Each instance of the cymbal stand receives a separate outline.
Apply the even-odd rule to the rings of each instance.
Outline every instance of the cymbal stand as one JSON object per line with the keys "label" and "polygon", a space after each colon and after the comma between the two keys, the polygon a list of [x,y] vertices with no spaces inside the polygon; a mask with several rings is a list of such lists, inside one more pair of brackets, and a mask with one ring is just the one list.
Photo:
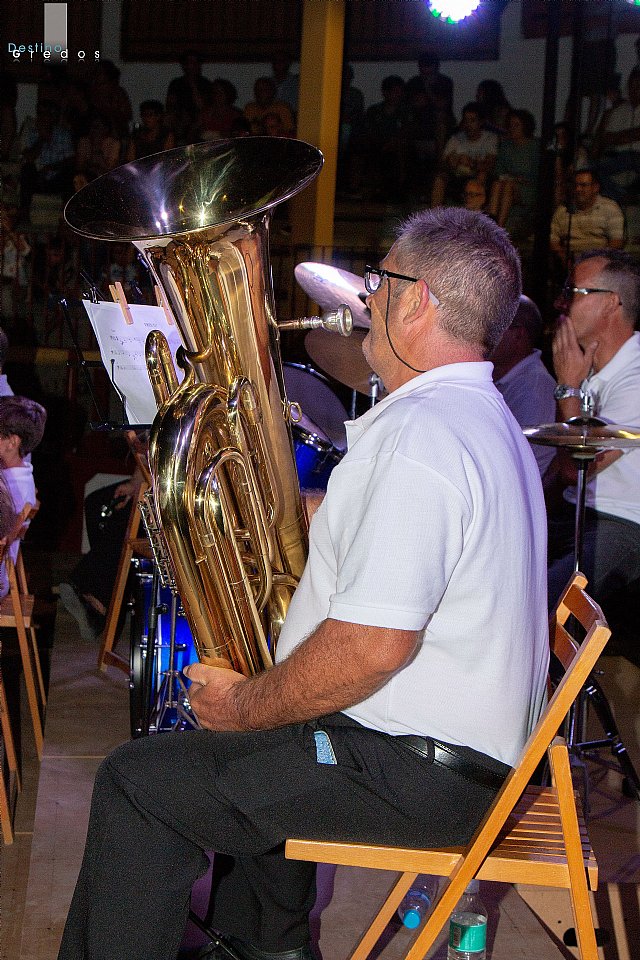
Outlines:
{"label": "cymbal stand", "polygon": [[369,388],[370,408],[374,406],[378,400],[381,383],[379,376],[375,373],[373,371],[369,377]]}
{"label": "cymbal stand", "polygon": [[180,671],[176,669],[176,630],[178,610],[178,596],[173,592],[171,596],[170,621],[170,633],[168,669],[163,672],[163,678],[157,696],[152,718],[156,731],[162,730],[162,724],[169,710],[176,710],[175,719],[171,726],[171,730],[181,730],[187,728],[199,729],[200,725],[189,704],[188,690],[182,678]]}
{"label": "cymbal stand", "polygon": [[[580,767],[583,779],[585,812],[589,810],[589,784],[585,760],[586,758],[623,774],[628,795],[640,801],[640,779],[624,745],[607,699],[593,672],[587,680],[570,711],[567,721],[567,746],[575,765]],[[583,557],[586,508],[587,474],[589,466],[596,458],[600,450],[594,447],[580,447],[570,452],[576,464],[577,472],[574,553],[574,571],[580,571]],[[603,739],[587,740],[588,707],[591,706],[604,733]],[[608,761],[593,752],[609,748],[617,762]]]}

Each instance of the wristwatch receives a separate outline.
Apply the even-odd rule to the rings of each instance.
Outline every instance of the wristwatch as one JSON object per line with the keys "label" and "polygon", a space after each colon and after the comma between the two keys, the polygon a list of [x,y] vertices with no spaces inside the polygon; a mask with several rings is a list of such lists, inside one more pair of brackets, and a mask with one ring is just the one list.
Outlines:
{"label": "wristwatch", "polygon": [[554,390],[554,397],[556,401],[560,401],[566,399],[574,397],[581,398],[582,392],[580,388],[570,386],[566,384],[557,384]]}

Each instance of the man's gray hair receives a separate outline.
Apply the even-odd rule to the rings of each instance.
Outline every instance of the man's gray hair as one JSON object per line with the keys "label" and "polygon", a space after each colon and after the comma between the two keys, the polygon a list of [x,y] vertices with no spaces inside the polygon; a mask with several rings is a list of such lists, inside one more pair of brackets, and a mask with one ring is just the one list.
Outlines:
{"label": "man's gray hair", "polygon": [[591,259],[601,259],[605,261],[604,265],[599,274],[598,284],[608,288],[617,293],[622,303],[623,312],[629,323],[635,328],[639,328],[640,312],[640,264],[637,258],[623,251],[607,248],[589,250],[576,258],[575,265]]}
{"label": "man's gray hair", "polygon": [[519,256],[505,231],[484,214],[459,208],[436,208],[418,212],[401,225],[395,247],[399,263],[398,271],[425,280],[440,301],[439,324],[453,339],[479,346],[486,356],[493,350],[512,321],[518,306],[521,289],[521,268]]}

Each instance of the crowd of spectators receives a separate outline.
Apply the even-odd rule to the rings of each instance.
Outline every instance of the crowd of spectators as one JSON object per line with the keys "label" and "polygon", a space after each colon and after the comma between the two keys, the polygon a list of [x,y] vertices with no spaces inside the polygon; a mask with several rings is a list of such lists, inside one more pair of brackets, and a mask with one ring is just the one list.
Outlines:
{"label": "crowd of spectators", "polygon": [[[533,115],[510,101],[500,82],[489,77],[478,84],[473,100],[465,104],[458,118],[454,113],[453,83],[434,56],[420,56],[416,75],[407,81],[394,74],[382,79],[380,101],[366,108],[364,95],[353,83],[353,68],[345,63],[342,85],[337,187],[340,198],[411,206],[453,204],[486,211],[520,243],[533,233],[536,219],[539,164],[546,151],[554,157],[554,213],[551,228],[551,250],[559,271],[587,244],[619,247],[625,244],[625,220],[618,203],[635,197],[640,177],[640,63],[630,72],[624,97],[612,70],[605,70],[596,120],[589,111],[588,130],[580,136],[570,115],[556,125],[552,143],[540,144]],[[169,82],[165,100],[149,99],[141,102],[137,122],[115,63],[102,59],[83,82],[67,73],[66,65],[47,63],[38,86],[36,113],[19,127],[16,116],[17,88],[14,79],[4,75],[0,87],[0,159],[4,166],[2,233],[0,247],[3,316],[10,312],[25,282],[25,264],[35,256],[20,227],[35,223],[34,208],[48,198],[57,198],[57,214],[73,192],[120,164],[192,142],[247,135],[295,136],[299,81],[286,54],[274,55],[271,75],[257,78],[251,101],[241,106],[234,83],[221,76],[211,80],[204,76],[200,56],[188,50],[180,59],[181,74]],[[119,272],[134,281],[137,264],[106,264],[97,279],[108,284]]]}

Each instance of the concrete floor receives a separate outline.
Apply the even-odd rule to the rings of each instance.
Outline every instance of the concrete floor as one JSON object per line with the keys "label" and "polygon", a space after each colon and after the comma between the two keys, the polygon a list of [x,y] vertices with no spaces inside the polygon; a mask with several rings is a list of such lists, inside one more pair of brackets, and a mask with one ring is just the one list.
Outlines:
{"label": "concrete floor", "polygon": [[[57,613],[52,654],[44,756],[38,765],[24,708],[20,729],[25,787],[17,803],[15,844],[2,850],[2,905],[0,933],[0,960],[54,960],[82,854],[93,776],[101,758],[129,735],[127,678],[114,668],[100,674],[96,669],[97,647],[80,642],[75,621],[60,607]],[[632,960],[640,957],[640,804],[623,797],[619,774],[590,766],[591,810],[589,831],[601,871],[601,888],[594,897],[599,926],[606,929],[610,941],[601,953],[603,960]],[[565,930],[572,925],[568,894],[536,888],[513,889],[505,885],[484,883],[482,894],[490,913],[489,954],[494,960],[541,960],[578,955],[561,943]],[[315,928],[325,960],[341,960],[346,957],[392,879],[392,875],[368,871],[321,867]],[[640,769],[640,716],[637,710],[640,670],[621,657],[602,659],[602,684],[616,714],[625,744]],[[38,558],[38,565],[46,564],[52,584],[63,578],[74,558],[59,555]],[[392,930],[379,955],[388,960],[401,956],[408,932]],[[432,954],[443,959],[447,949],[441,937]],[[198,943],[197,931],[189,930],[186,942]],[[202,901],[206,895],[201,887],[196,898]]]}

